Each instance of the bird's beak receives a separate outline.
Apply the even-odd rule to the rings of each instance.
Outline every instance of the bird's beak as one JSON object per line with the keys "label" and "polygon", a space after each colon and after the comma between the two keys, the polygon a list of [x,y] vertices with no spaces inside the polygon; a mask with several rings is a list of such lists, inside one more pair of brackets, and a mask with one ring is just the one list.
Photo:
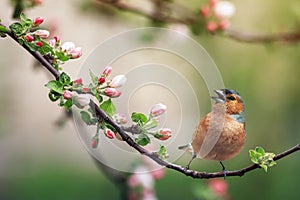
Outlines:
{"label": "bird's beak", "polygon": [[226,100],[226,95],[224,90],[214,90],[215,92],[218,96],[216,97],[211,97],[212,99],[216,101],[216,103],[224,103]]}

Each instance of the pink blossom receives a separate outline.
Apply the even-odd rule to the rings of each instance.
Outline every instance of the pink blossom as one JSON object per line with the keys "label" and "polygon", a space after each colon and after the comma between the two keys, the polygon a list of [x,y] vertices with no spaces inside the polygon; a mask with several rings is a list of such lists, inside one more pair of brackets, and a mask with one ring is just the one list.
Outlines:
{"label": "pink blossom", "polygon": [[162,167],[156,170],[152,171],[151,172],[151,173],[153,177],[153,178],[157,180],[162,178],[164,176],[165,172],[165,168]]}
{"label": "pink blossom", "polygon": [[31,0],[33,4],[38,5],[43,3],[43,0]]}
{"label": "pink blossom", "polygon": [[83,87],[83,89],[85,92],[89,92],[89,88],[87,87]]}
{"label": "pink blossom", "polygon": [[127,181],[127,184],[131,187],[136,187],[140,185],[140,179],[138,178],[138,174],[132,174]]}
{"label": "pink blossom", "polygon": [[172,133],[171,129],[167,128],[164,128],[157,131],[159,132],[154,136],[160,140],[165,140],[169,139],[172,135]]}
{"label": "pink blossom", "polygon": [[56,35],[52,37],[54,38],[56,42],[59,42],[60,40],[59,36]]}
{"label": "pink blossom", "polygon": [[202,15],[202,16],[207,17],[210,15],[210,7],[205,5],[206,6],[202,6],[200,10],[200,11]]}
{"label": "pink blossom", "polygon": [[105,77],[106,76],[110,75],[112,71],[112,67],[110,66],[106,66],[108,67],[105,67],[102,73]]}
{"label": "pink blossom", "polygon": [[162,104],[163,103],[159,103],[157,104],[156,104],[151,108],[150,115],[153,117],[161,115],[164,113],[165,113],[165,112],[167,109],[166,105]]}
{"label": "pink blossom", "polygon": [[36,46],[41,47],[43,46],[43,42],[39,41],[37,43],[36,41]]}
{"label": "pink blossom", "polygon": [[35,18],[33,22],[35,26],[37,26],[43,23],[44,19],[43,17],[39,17]]}
{"label": "pink blossom", "polygon": [[93,137],[92,140],[92,148],[97,148],[99,142],[99,138],[97,137]]}
{"label": "pink blossom", "polygon": [[65,90],[63,95],[64,99],[68,99],[67,100],[72,98],[72,92],[68,90]]}
{"label": "pink blossom", "polygon": [[77,78],[79,79],[74,80],[74,84],[79,85],[83,84],[82,83],[82,78]]}
{"label": "pink blossom", "polygon": [[99,77],[98,82],[100,84],[106,83],[104,82],[106,81],[104,77],[100,76],[102,77]]}
{"label": "pink blossom", "polygon": [[56,43],[55,39],[50,39],[48,42],[48,44],[52,47],[53,47],[57,44]]}
{"label": "pink blossom", "polygon": [[82,48],[80,47],[75,47],[77,48],[73,48],[73,49],[69,51],[69,53],[73,59],[74,59],[78,58],[82,56]]}
{"label": "pink blossom", "polygon": [[26,35],[25,38],[28,42],[32,42],[34,39],[35,38],[31,35]]}
{"label": "pink blossom", "polygon": [[113,139],[115,136],[114,132],[110,129],[105,129],[105,134],[109,139]]}
{"label": "pink blossom", "polygon": [[220,1],[218,0],[209,0],[209,3],[211,7],[213,7]]}
{"label": "pink blossom", "polygon": [[211,32],[215,32],[218,28],[218,26],[215,22],[211,21],[209,22],[208,22],[206,26],[207,30]]}
{"label": "pink blossom", "polygon": [[112,117],[115,122],[119,124],[126,124],[127,123],[127,119],[125,115],[126,114],[122,114],[118,113],[116,115],[115,113]]}
{"label": "pink blossom", "polygon": [[75,92],[72,93],[75,100],[78,104],[80,107],[84,107],[88,105],[90,101],[90,95],[88,94],[78,94]]}
{"label": "pink blossom", "polygon": [[48,32],[50,31],[44,30],[38,30],[34,32],[35,35],[43,39],[44,39],[48,38],[50,33]]}
{"label": "pink blossom", "polygon": [[230,25],[228,21],[226,20],[221,20],[219,23],[219,28],[222,30],[226,30],[229,26]]}
{"label": "pink blossom", "polygon": [[114,97],[119,97],[121,95],[121,91],[118,90],[114,88],[105,88],[104,91],[105,95],[107,95],[109,97],[116,98]]}
{"label": "pink blossom", "polygon": [[212,189],[210,190],[214,191],[217,195],[222,196],[226,194],[228,190],[228,186],[225,180],[221,179],[212,179],[208,181],[208,186]]}
{"label": "pink blossom", "polygon": [[124,75],[118,75],[114,77],[109,84],[109,86],[113,88],[117,88],[123,86],[126,82],[127,79],[126,78]]}
{"label": "pink blossom", "polygon": [[72,42],[64,42],[61,47],[61,50],[64,52],[69,52],[73,49],[75,48],[75,44]]}
{"label": "pink blossom", "polygon": [[234,4],[228,1],[220,1],[218,2],[217,2],[214,8],[215,15],[220,18],[228,18],[232,17],[235,13],[235,8]]}

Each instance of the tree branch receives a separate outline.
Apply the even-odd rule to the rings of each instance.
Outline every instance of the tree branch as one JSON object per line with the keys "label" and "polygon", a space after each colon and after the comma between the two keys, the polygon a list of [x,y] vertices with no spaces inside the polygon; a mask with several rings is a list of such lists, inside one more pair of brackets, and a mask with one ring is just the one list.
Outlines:
{"label": "tree branch", "polygon": [[[171,2],[164,2],[170,6],[168,8],[174,7],[179,8],[176,10],[182,10],[186,13],[182,16],[175,17],[170,14],[166,14],[157,10],[155,12],[151,13],[148,12],[123,1],[117,0],[112,1],[108,0],[94,0],[95,4],[100,5],[106,5],[117,9],[121,11],[125,11],[133,13],[138,15],[143,16],[149,19],[166,23],[178,23],[188,25],[192,25],[199,20],[200,15],[194,11],[183,6],[177,3]],[[226,36],[232,39],[240,42],[255,43],[259,43],[282,42],[296,42],[300,41],[300,30],[288,32],[283,32],[271,34],[258,34],[241,32],[241,31],[230,28],[224,31]]]}
{"label": "tree branch", "polygon": [[[163,160],[158,156],[156,152],[152,152],[147,150],[139,145],[116,123],[101,109],[99,107],[94,101],[90,100],[89,106],[95,111],[97,117],[104,120],[108,123],[112,125],[120,135],[125,142],[140,153],[150,158],[154,161],[160,165],[179,172],[188,176],[195,178],[206,179],[220,177],[224,176],[224,172],[217,172],[213,173],[201,172],[193,170],[186,170],[185,167],[171,163],[165,160]],[[61,75],[41,54],[37,52],[33,52],[24,45],[20,45],[24,48],[36,59],[57,79]],[[255,169],[259,168],[259,165],[254,164],[247,167],[234,171],[230,171],[226,172],[226,176],[242,176],[246,173]],[[283,158],[295,152],[300,150],[300,144],[298,144],[291,148],[286,151],[279,154],[274,157],[274,160],[278,160]],[[17,38],[13,35],[10,29],[7,34],[15,41],[19,44]]]}

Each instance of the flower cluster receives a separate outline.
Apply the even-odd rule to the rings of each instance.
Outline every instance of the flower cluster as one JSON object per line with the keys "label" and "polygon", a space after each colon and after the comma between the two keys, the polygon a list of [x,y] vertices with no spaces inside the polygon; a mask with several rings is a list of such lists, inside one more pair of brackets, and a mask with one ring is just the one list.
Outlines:
{"label": "flower cluster", "polygon": [[228,192],[228,185],[225,179],[210,179],[204,183],[200,183],[199,186],[196,187],[194,192],[195,194],[196,199],[207,199],[220,200],[231,199],[231,198]]}
{"label": "flower cluster", "polygon": [[146,160],[144,160],[149,158],[145,158],[141,164],[135,167],[133,174],[130,175],[127,180],[127,183],[130,189],[129,195],[128,199],[133,200],[143,199],[144,200],[153,200],[157,199],[156,196],[154,187],[155,181],[160,179],[164,177],[165,172],[165,168],[160,168],[155,170],[151,170],[153,163]]}
{"label": "flower cluster", "polygon": [[28,47],[32,51],[37,51],[43,55],[57,70],[61,69],[59,66],[70,59],[75,59],[81,57],[82,53],[82,47],[75,47],[74,42],[69,42],[61,43],[60,37],[56,36],[46,41],[50,36],[50,32],[46,30],[38,28],[45,20],[41,17],[37,17],[33,20],[28,18],[22,13],[20,17],[22,22],[16,22],[10,25],[11,30],[18,39],[20,43]]}
{"label": "flower cluster", "polygon": [[216,0],[209,0],[209,4],[205,5],[202,6],[200,10],[202,16],[206,18],[206,29],[212,33],[218,30],[224,30],[228,28],[230,24],[229,19],[233,16],[235,12],[235,8],[234,4],[228,1]]}

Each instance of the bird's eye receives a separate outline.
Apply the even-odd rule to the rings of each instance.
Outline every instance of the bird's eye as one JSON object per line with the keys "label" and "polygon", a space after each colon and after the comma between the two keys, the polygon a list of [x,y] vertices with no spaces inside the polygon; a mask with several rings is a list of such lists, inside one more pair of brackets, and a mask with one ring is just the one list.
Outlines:
{"label": "bird's eye", "polygon": [[237,99],[233,96],[229,96],[227,99],[233,101]]}

